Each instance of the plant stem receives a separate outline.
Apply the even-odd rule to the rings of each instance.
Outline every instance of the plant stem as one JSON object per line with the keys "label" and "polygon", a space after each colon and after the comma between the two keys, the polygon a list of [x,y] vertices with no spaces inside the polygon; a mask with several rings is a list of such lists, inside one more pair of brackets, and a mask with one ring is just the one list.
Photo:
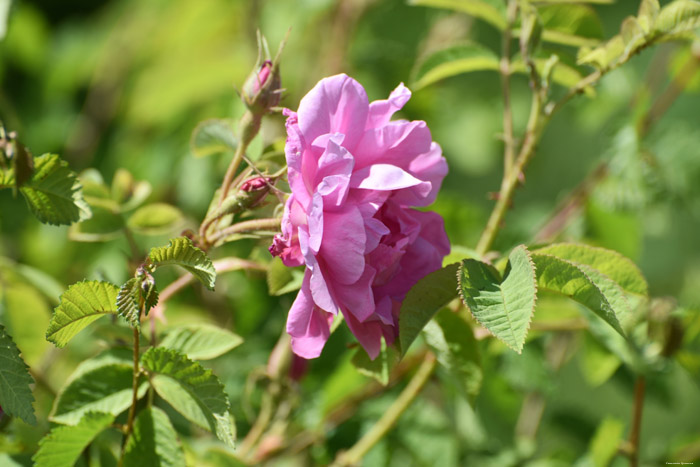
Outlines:
{"label": "plant stem", "polygon": [[643,375],[639,375],[635,381],[634,396],[634,403],[632,419],[632,424],[630,434],[629,443],[631,447],[630,460],[630,467],[637,467],[639,460],[639,452],[641,425],[645,390],[645,379]]}
{"label": "plant stem", "polygon": [[254,219],[237,223],[219,231],[210,240],[211,244],[213,245],[220,240],[224,239],[229,236],[238,233],[261,230],[279,230],[281,223],[281,218],[264,218],[262,219]]}
{"label": "plant stem", "polygon": [[262,115],[257,115],[247,110],[240,121],[241,137],[239,144],[225,174],[220,193],[218,206],[220,206],[230,190],[231,186],[241,162],[250,143],[258,132],[261,125]]}
{"label": "plant stem", "polygon": [[404,390],[389,408],[371,429],[349,450],[339,455],[334,463],[337,466],[344,466],[357,464],[371,448],[387,434],[395,424],[399,418],[411,404],[421,391],[429,379],[436,365],[436,361],[435,356],[431,353],[427,353],[423,362]]}
{"label": "plant stem", "polygon": [[503,114],[504,163],[504,172],[507,176],[511,169],[514,161],[515,153],[515,145],[513,131],[513,120],[510,95],[510,79],[511,31],[517,11],[517,2],[513,0],[509,0],[507,14],[507,26],[503,33],[502,44],[502,53],[500,63],[500,71],[501,77],[504,109]]}
{"label": "plant stem", "polygon": [[495,206],[477,245],[476,250],[479,256],[483,256],[491,247],[500,228],[506,213],[511,204],[512,199],[516,186],[522,179],[525,167],[535,152],[544,124],[547,119],[542,113],[542,102],[543,98],[541,92],[534,92],[530,114],[524,141],[514,165],[513,170],[507,171],[504,176]]}
{"label": "plant stem", "polygon": [[[140,372],[139,363],[140,333],[138,328],[134,326],[133,331],[134,342],[133,359],[132,399],[131,407],[129,411],[127,424],[124,430],[124,441],[122,445],[122,450],[119,462],[120,467],[123,465],[123,459],[127,442],[129,437],[133,430],[133,426],[135,415],[136,407],[138,400],[138,381]],[[143,312],[144,304],[142,298],[141,303],[141,308],[139,316]]]}

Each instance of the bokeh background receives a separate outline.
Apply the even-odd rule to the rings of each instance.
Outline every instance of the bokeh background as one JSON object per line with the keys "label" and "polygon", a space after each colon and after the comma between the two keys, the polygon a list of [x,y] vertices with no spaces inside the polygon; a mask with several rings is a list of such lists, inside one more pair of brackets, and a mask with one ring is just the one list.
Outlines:
{"label": "bokeh background", "polygon": [[[295,109],[301,97],[322,77],[344,71],[362,82],[371,100],[385,98],[401,81],[410,86],[417,64],[430,52],[455,42],[474,41],[500,52],[500,35],[489,25],[459,13],[408,5],[403,0],[271,0],[263,1],[189,0],[12,1],[5,38],[0,43],[0,119],[36,154],[58,152],[77,171],[95,167],[108,183],[120,167],[152,185],[150,200],[176,204],[185,214],[189,227],[198,225],[227,166],[228,155],[195,158],[190,152],[190,135],[199,121],[210,118],[240,118],[244,109],[236,93],[256,61],[256,29],[265,35],[273,52],[291,26],[291,33],[282,59],[283,105]],[[494,248],[500,250],[542,239],[544,227],[576,187],[585,188],[567,221],[550,239],[580,240],[620,251],[638,263],[649,281],[651,293],[669,310],[682,309],[686,339],[695,339],[700,331],[692,313],[700,304],[700,73],[642,139],[634,128],[689,55],[688,44],[661,44],[603,79],[594,98],[578,97],[549,126]],[[559,370],[553,371],[545,355],[550,337],[533,333],[521,357],[488,340],[481,342],[485,378],[480,395],[471,403],[459,395],[447,376],[441,374],[383,442],[370,452],[365,465],[522,465],[565,465],[589,461],[595,430],[606,417],[626,423],[630,416],[633,374],[583,331]],[[16,421],[0,430],[1,461],[25,463],[49,426],[46,419],[55,393],[78,363],[120,336],[109,323],[80,334],[68,348],[59,351],[43,339],[57,295],[69,284],[87,278],[123,282],[127,277],[128,245],[122,239],[94,244],[69,241],[66,228],[42,225],[34,219],[23,202],[6,189],[0,193],[2,316],[37,378],[39,429]],[[416,92],[401,114],[404,118],[426,120],[451,167],[434,209],[444,216],[452,245],[473,248],[493,204],[488,195],[499,188],[502,166],[500,79],[493,71],[456,76]],[[247,433],[259,403],[259,390],[245,391],[249,374],[264,364],[283,327],[293,296],[269,297],[264,275],[229,273],[219,278],[216,295],[191,287],[168,305],[167,322],[204,321],[227,326],[247,341],[234,352],[208,363],[223,380],[232,401],[239,433]],[[650,380],[642,434],[643,458],[651,464],[700,453],[699,357],[691,355],[681,364],[671,363]],[[292,424],[315,428],[332,407],[368,381],[351,366],[347,331],[335,333],[322,357],[312,363],[300,387]],[[284,459],[288,466],[329,463],[338,449],[349,447],[395,397],[401,385],[363,404],[347,422],[324,433],[325,440]],[[529,394],[540,394],[546,401],[536,444],[517,442],[513,436],[521,405]],[[221,447],[183,422],[177,425],[199,465],[228,465]],[[637,2],[596,5],[604,38],[616,33],[623,18],[637,11]],[[516,131],[524,128],[530,100],[526,78],[513,77],[513,103]],[[266,260],[266,244],[245,240],[216,251],[215,257],[230,255]],[[284,133],[282,116],[272,116],[264,122],[262,148],[280,140]],[[571,305],[545,301],[536,319],[556,319],[578,313]],[[143,249],[167,242],[167,236],[136,238]],[[161,284],[177,277],[162,275]]]}

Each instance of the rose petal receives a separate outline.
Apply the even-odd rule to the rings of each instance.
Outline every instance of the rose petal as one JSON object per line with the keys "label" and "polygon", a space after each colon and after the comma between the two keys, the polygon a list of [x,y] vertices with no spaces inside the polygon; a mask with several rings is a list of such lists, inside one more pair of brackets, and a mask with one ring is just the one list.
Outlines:
{"label": "rose petal", "polygon": [[365,260],[364,255],[365,251],[366,235],[364,227],[365,223],[361,213],[356,207],[350,206],[343,211],[337,212],[324,212],[324,237],[318,255],[323,258],[324,265],[328,267],[334,280],[340,284],[351,284],[357,281],[363,273],[365,266]]}
{"label": "rose petal", "polygon": [[374,128],[385,125],[390,119],[394,113],[402,108],[411,97],[411,91],[401,83],[390,95],[388,100],[380,100],[370,103],[369,108],[369,114],[367,124],[367,129]]}

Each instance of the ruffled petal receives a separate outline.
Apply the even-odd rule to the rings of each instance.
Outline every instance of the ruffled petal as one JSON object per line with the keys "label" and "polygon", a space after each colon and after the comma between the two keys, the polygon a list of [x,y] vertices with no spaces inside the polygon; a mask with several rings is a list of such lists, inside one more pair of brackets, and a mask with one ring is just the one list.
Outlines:
{"label": "ruffled petal", "polygon": [[330,334],[327,314],[314,305],[310,292],[310,282],[308,271],[305,275],[302,287],[297,297],[290,310],[287,323],[287,331],[292,338],[290,343],[295,354],[307,359],[314,358],[319,356]]}
{"label": "ruffled petal", "polygon": [[335,282],[346,285],[356,282],[361,276],[365,268],[365,260],[364,256],[366,240],[365,223],[361,213],[355,206],[349,206],[344,211],[336,212],[324,212],[324,237],[318,255],[323,258],[324,265],[327,266]]}
{"label": "ruffled petal", "polygon": [[351,151],[363,133],[366,124],[369,107],[368,99],[364,89],[358,82],[344,74],[340,74],[322,80],[301,100],[297,114],[300,129],[307,141],[313,141],[320,135],[332,133],[341,133],[345,135],[344,146]]}
{"label": "ruffled petal", "polygon": [[370,103],[369,110],[369,114],[367,124],[367,129],[374,128],[385,125],[391,118],[394,113],[402,108],[411,97],[411,91],[401,83],[397,87],[390,95],[388,100],[380,100]]}

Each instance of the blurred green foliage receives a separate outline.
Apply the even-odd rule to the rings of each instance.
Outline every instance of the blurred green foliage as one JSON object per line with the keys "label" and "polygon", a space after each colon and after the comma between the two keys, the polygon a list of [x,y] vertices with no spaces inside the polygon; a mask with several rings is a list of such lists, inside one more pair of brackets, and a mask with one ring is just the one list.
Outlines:
{"label": "blurred green foliage", "polygon": [[[498,54],[500,34],[493,26],[459,13],[408,5],[401,0],[332,1],[120,0],[62,2],[18,0],[11,3],[6,37],[0,43],[0,119],[35,153],[59,153],[77,172],[94,167],[109,183],[122,167],[153,186],[148,203],[170,203],[183,211],[182,227],[198,226],[229,162],[226,153],[199,158],[190,153],[190,135],[200,121],[211,118],[238,119],[245,110],[236,94],[256,60],[256,29],[261,29],[274,49],[291,26],[291,35],[282,60],[283,105],[292,108],[320,78],[338,72],[350,73],[366,87],[370,100],[384,98],[401,81],[408,83],[426,54],[457,41],[478,42]],[[689,55],[689,45],[669,43],[649,51],[602,79],[594,98],[577,97],[550,124],[494,247],[504,251],[519,243],[531,243],[570,192],[603,162],[608,172],[557,235],[557,239],[580,240],[620,251],[640,264],[654,297],[667,297],[686,330],[689,350],[650,379],[642,435],[642,458],[651,465],[676,459],[697,460],[700,423],[695,408],[700,407],[700,338],[697,325],[700,306],[700,83],[698,75],[641,141],[634,129]],[[596,465],[611,455],[603,437],[619,436],[619,420],[630,420],[633,375],[587,332],[572,333],[559,369],[553,370],[546,357],[551,346],[561,345],[554,335],[532,332],[520,357],[493,339],[479,340],[484,376],[481,391],[472,404],[443,370],[391,433],[368,454],[364,465],[525,465],[535,466]],[[64,351],[55,349],[43,339],[59,292],[82,279],[122,282],[128,277],[129,244],[121,238],[100,244],[69,241],[69,228],[41,225],[9,190],[0,191],[1,321],[8,327],[36,379],[38,428],[13,419],[8,427],[0,423],[0,465],[26,464],[49,426],[47,417],[56,393],[79,362],[115,341],[128,340],[130,331],[108,324],[80,333]],[[497,73],[488,70],[454,77],[415,92],[401,116],[427,121],[451,168],[434,209],[443,216],[453,246],[474,247],[493,204],[486,194],[499,189],[502,161],[502,97]],[[234,351],[207,363],[225,384],[240,433],[248,432],[260,407],[261,387],[254,383],[283,327],[294,294],[270,297],[264,274],[232,272],[220,275],[214,295],[195,285],[171,300],[159,328],[180,323],[213,323],[236,332],[245,342]],[[369,380],[350,364],[349,332],[340,327],[299,385],[290,426],[311,431],[326,441],[302,444],[284,465],[324,464],[355,442],[387,408],[401,387],[395,387],[353,409],[347,421],[328,430],[323,421]],[[188,462],[198,465],[234,465],[225,448],[194,431],[186,420],[164,406],[183,442]],[[547,399],[536,445],[513,436],[523,400],[534,392]],[[616,33],[623,18],[637,10],[636,2],[594,5],[605,38]],[[540,301],[534,320],[546,323],[581,316],[575,306],[552,296]],[[523,130],[529,108],[529,91],[525,75],[514,75],[512,100],[516,130]],[[233,255],[266,259],[265,243],[243,240],[220,249],[214,258]],[[266,147],[284,137],[283,118],[276,114],[263,121],[262,145]],[[141,250],[167,243],[170,231],[135,237]],[[114,441],[107,432],[91,448],[93,463],[109,465],[103,447]],[[157,280],[164,284],[178,277],[174,271],[162,271]]]}

